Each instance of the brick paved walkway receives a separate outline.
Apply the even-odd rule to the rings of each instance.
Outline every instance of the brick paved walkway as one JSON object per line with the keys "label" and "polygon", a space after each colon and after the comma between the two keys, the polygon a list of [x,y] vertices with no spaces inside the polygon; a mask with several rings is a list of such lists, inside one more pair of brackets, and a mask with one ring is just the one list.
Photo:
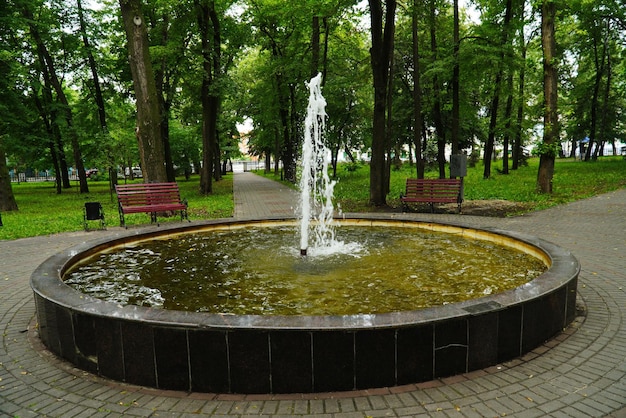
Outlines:
{"label": "brick paved walkway", "polygon": [[[0,331],[2,335],[0,350],[0,417],[186,417],[209,416],[248,417],[257,416],[276,417],[307,416],[340,418],[389,416],[394,417],[577,417],[600,416],[626,417],[626,320],[626,189],[560,207],[514,218],[500,219],[453,215],[414,214],[420,220],[457,220],[478,227],[498,227],[533,234],[572,250],[582,263],[579,290],[589,313],[554,340],[521,358],[486,370],[417,385],[357,392],[309,395],[242,396],[167,392],[126,385],[97,378],[63,363],[42,349],[31,329],[35,311],[29,280],[31,272],[50,255],[83,241],[119,233],[119,228],[111,228],[107,231],[81,232],[0,242]],[[296,199],[290,189],[248,173],[235,174],[236,216],[242,218],[260,216],[291,216]]]}

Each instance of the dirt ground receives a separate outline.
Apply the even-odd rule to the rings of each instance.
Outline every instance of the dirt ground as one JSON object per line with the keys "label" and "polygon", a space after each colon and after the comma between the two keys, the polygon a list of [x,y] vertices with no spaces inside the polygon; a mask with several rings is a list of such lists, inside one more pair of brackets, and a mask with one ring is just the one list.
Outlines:
{"label": "dirt ground", "polygon": [[[463,214],[478,216],[497,217],[504,217],[516,215],[528,211],[532,209],[532,204],[502,200],[468,200],[463,202],[461,212]],[[456,213],[457,209],[457,204],[443,204],[439,205],[435,205],[435,213]],[[430,208],[427,203],[422,205],[414,205],[409,207],[409,212],[430,212]],[[402,208],[397,209],[402,211]]]}

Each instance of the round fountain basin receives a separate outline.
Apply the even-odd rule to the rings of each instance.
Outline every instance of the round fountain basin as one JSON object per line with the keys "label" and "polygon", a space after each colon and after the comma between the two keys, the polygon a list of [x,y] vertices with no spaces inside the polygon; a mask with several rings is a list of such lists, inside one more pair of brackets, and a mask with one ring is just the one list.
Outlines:
{"label": "round fountain basin", "polygon": [[64,274],[82,260],[111,248],[218,228],[227,229],[282,225],[294,221],[276,220],[245,221],[224,220],[132,233],[75,247],[51,257],[32,274],[31,283],[35,297],[40,338],[49,350],[84,370],[119,381],[162,389],[222,393],[302,393],[353,390],[416,383],[484,368],[519,356],[533,349],[558,333],[574,319],[576,314],[576,291],[579,263],[568,251],[540,239],[522,234],[495,230],[480,230],[459,225],[416,222],[406,215],[379,216],[341,220],[346,224],[367,226],[386,225],[440,231],[493,242],[531,254],[550,267],[535,280],[508,291],[462,302],[417,310],[375,314],[333,315],[236,315],[176,311],[104,302],[75,291],[62,281]]}

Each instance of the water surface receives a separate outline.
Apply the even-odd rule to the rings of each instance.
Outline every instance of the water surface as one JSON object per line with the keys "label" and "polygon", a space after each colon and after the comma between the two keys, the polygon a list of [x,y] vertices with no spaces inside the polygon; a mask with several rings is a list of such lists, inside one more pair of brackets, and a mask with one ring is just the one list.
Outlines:
{"label": "water surface", "polygon": [[65,276],[65,282],[79,291],[110,302],[200,312],[245,314],[319,315],[373,313],[413,310],[471,299],[514,288],[531,280],[547,269],[540,260],[519,251],[503,247],[487,241],[467,239],[453,234],[434,232],[413,228],[343,226],[337,229],[337,240],[341,242],[343,250],[333,255],[319,249],[310,249],[308,257],[300,257],[296,226],[281,227],[254,227],[230,231],[215,231],[184,235],[174,239],[149,241],[108,253],[99,254],[74,268]]}

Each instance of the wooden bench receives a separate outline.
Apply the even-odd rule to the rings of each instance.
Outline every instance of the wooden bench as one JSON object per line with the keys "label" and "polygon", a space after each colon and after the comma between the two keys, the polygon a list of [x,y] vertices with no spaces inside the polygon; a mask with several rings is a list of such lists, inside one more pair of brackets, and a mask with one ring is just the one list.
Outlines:
{"label": "wooden bench", "polygon": [[455,203],[459,206],[457,214],[461,212],[461,205],[463,200],[462,183],[462,179],[418,179],[410,178],[406,180],[406,190],[404,194],[401,194],[401,200],[405,211],[408,207],[407,203],[429,203],[432,212],[434,212],[434,203]]}
{"label": "wooden bench", "polygon": [[124,215],[134,213],[149,213],[151,217],[151,223],[157,223],[157,214],[161,212],[180,211],[181,215],[181,222],[185,219],[189,221],[187,213],[187,202],[180,199],[179,189],[177,183],[144,183],[138,184],[115,185],[118,202],[118,207],[120,219],[120,226],[126,227]]}

